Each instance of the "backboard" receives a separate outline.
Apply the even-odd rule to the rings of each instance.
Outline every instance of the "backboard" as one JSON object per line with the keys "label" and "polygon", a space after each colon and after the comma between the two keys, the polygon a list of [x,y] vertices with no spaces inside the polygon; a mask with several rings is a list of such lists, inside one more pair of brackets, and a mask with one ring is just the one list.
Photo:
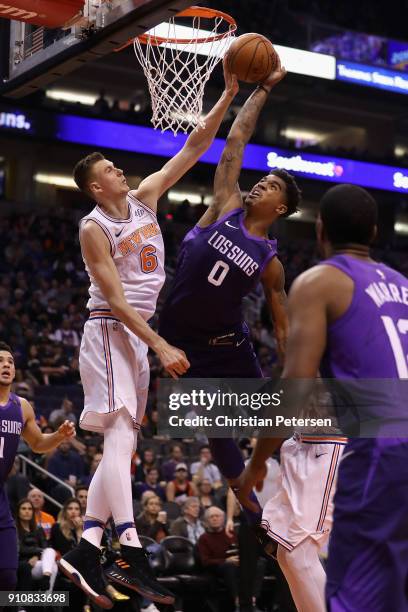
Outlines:
{"label": "backboard", "polygon": [[[76,70],[85,64],[110,53],[131,38],[146,31],[191,5],[191,0],[84,0],[82,10],[73,17],[64,27],[51,29],[32,23],[39,19],[34,17],[31,22],[1,19],[2,33],[9,30],[9,47],[2,43],[0,53],[9,57],[2,57],[0,79],[0,94],[12,98],[21,98],[45,87],[62,76]],[[25,19],[20,11],[16,18]],[[0,19],[2,16],[2,9],[4,5],[0,3]],[[7,17],[15,16],[10,11]]]}

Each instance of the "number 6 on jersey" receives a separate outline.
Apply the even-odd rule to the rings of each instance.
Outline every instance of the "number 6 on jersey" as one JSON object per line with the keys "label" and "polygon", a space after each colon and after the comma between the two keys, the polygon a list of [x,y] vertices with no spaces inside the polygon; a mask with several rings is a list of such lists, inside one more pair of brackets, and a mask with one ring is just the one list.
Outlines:
{"label": "number 6 on jersey", "polygon": [[141,269],[143,273],[148,274],[154,272],[158,266],[158,262],[156,254],[156,248],[152,245],[146,245],[141,249],[140,255]]}

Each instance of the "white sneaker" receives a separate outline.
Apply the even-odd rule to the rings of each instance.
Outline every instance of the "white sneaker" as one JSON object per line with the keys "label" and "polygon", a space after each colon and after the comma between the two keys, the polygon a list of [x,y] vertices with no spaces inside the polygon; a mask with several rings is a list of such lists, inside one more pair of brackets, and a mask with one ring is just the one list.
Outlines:
{"label": "white sneaker", "polygon": [[142,608],[141,607],[141,612],[160,612],[158,608],[157,608],[153,602],[151,603],[150,603],[148,607]]}

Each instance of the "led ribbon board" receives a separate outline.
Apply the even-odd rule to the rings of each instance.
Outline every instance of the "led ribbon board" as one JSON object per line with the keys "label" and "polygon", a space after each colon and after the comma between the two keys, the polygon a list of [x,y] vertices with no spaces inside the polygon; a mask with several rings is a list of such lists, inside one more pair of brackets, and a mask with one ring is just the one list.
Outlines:
{"label": "led ribbon board", "polygon": [[408,76],[402,72],[383,68],[378,66],[370,66],[342,60],[337,60],[336,70],[337,80],[346,82],[385,90],[397,93],[408,94]]}
{"label": "led ribbon board", "polygon": [[[5,134],[50,140],[56,140],[103,149],[126,151],[137,154],[145,154],[169,158],[175,155],[182,147],[188,136],[180,133],[176,136],[166,132],[162,133],[148,127],[90,118],[11,108],[0,105],[0,135]],[[303,178],[334,183],[350,183],[366,187],[408,194],[408,168],[390,166],[284,149],[254,144],[248,144],[245,150],[242,168],[266,173],[275,168],[283,168]],[[226,141],[217,138],[208,151],[202,156],[200,162],[217,165]]]}

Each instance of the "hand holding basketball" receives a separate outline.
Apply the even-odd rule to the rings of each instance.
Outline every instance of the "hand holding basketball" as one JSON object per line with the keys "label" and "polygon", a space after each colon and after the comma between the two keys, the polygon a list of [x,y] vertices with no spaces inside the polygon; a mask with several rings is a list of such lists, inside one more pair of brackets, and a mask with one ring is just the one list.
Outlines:
{"label": "hand holding basketball", "polygon": [[239,90],[239,85],[238,80],[236,75],[231,73],[228,63],[227,54],[223,58],[223,66],[225,85],[225,90],[226,94],[232,97],[235,97]]}
{"label": "hand holding basketball", "polygon": [[262,86],[270,91],[270,90],[286,76],[287,72],[285,68],[281,66],[280,58],[278,56],[277,64],[276,68],[274,68],[267,78],[262,82]]}

